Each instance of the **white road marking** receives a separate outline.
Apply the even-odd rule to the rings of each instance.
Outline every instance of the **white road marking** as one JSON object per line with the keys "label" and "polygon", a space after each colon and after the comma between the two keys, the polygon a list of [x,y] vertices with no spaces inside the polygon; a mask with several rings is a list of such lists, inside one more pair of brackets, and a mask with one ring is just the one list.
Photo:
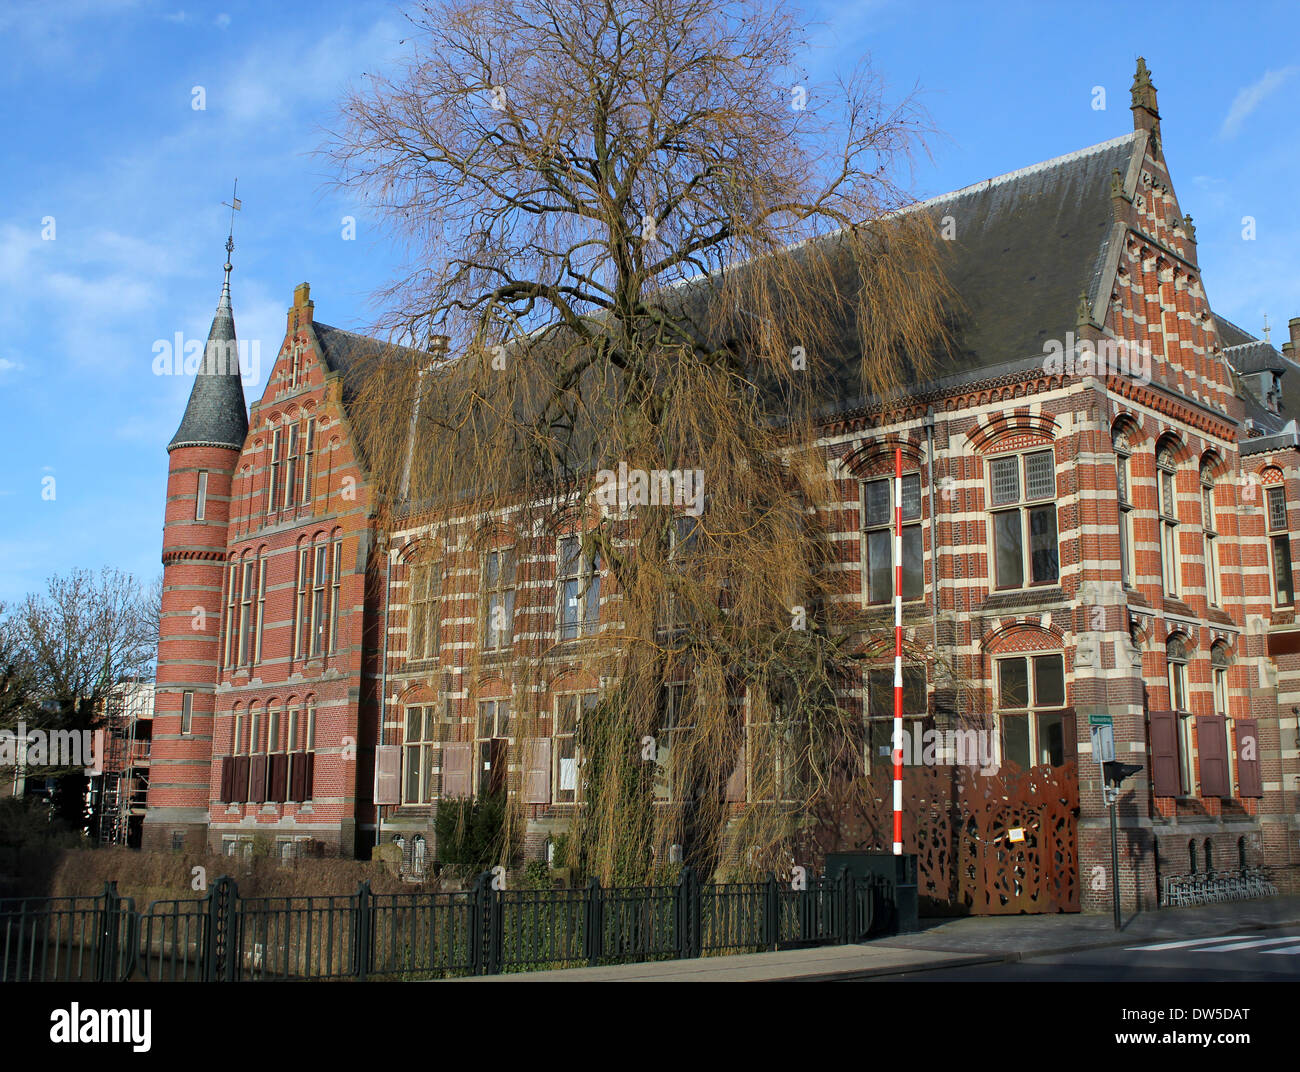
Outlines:
{"label": "white road marking", "polygon": [[1214,949],[1202,949],[1201,952],[1216,952],[1255,949],[1259,949],[1265,946],[1278,945],[1285,943],[1295,943],[1300,944],[1300,936],[1292,935],[1284,937],[1246,941],[1218,947]]}
{"label": "white road marking", "polygon": [[1187,940],[1132,947],[1126,947],[1126,951],[1154,951],[1184,948],[1206,944],[1239,941],[1249,939],[1249,935],[1230,935],[1216,938]]}

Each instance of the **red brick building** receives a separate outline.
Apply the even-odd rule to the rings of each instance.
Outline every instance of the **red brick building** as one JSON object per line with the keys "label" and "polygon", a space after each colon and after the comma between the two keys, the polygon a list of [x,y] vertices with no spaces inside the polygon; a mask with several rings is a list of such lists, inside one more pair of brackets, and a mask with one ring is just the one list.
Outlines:
{"label": "red brick building", "polygon": [[[904,450],[904,619],[911,645],[929,654],[909,670],[909,720],[989,732],[1001,765],[1052,771],[1078,800],[1060,904],[1096,911],[1110,905],[1109,826],[1088,727],[1095,716],[1112,718],[1118,760],[1139,767],[1120,798],[1121,886],[1125,906],[1154,904],[1168,876],[1268,864],[1279,887],[1295,890],[1300,872],[1299,636],[1290,568],[1292,534],[1300,523],[1300,439],[1282,401],[1281,378],[1296,366],[1299,320],[1283,354],[1213,314],[1199,267],[1194,226],[1177,199],[1163,153],[1155,89],[1141,61],[1133,87],[1133,130],[1117,138],[929,201],[961,307],[952,316],[956,347],[930,382],[914,384],[902,405],[839,398],[820,439],[841,495],[829,509],[844,583],[838,600],[892,625],[892,453]],[[375,343],[313,323],[305,287],[299,288],[275,371],[242,436],[232,415],[228,430],[179,435],[172,448],[165,552],[169,628],[161,645],[154,770],[146,828],[160,846],[177,839],[308,838],[344,853],[393,836],[432,854],[437,802],[505,783],[527,804],[529,854],[567,826],[580,792],[572,728],[600,689],[574,653],[603,620],[600,573],[573,548],[583,502],[554,530],[517,536],[507,516],[473,520],[477,541],[443,540],[436,556],[414,557],[434,535],[419,513],[398,511],[392,533],[374,531],[364,469],[348,431],[347,355]],[[844,699],[864,712],[867,767],[878,760],[882,680],[869,673]],[[376,834],[369,754],[378,742],[389,778]],[[725,789],[735,809],[750,804],[749,754]],[[208,471],[211,524],[194,520],[196,473]],[[1013,875],[996,911],[1035,910]],[[206,630],[189,630],[188,610],[201,596],[212,609]],[[1047,831],[1028,830],[1041,856],[1050,851]],[[179,729],[185,702],[194,710],[188,734]],[[517,735],[524,710],[535,736]],[[545,672],[519,674],[523,659]]]}

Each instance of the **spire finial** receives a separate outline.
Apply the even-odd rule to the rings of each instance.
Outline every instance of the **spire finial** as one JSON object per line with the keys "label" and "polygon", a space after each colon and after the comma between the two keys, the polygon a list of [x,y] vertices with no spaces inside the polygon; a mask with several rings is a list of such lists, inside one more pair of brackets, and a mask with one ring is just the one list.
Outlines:
{"label": "spire finial", "polygon": [[1271,326],[1269,325],[1267,313],[1265,313],[1263,319],[1264,322],[1263,329],[1264,342],[1269,343],[1271,342]]}
{"label": "spire finial", "polygon": [[237,196],[237,176],[234,181],[231,201],[221,203],[231,209],[231,216],[227,240],[225,246],[227,257],[224,267],[225,276],[223,287],[228,291],[230,276],[233,266],[231,262],[231,257],[234,248],[233,235],[234,213],[242,208],[242,203]]}

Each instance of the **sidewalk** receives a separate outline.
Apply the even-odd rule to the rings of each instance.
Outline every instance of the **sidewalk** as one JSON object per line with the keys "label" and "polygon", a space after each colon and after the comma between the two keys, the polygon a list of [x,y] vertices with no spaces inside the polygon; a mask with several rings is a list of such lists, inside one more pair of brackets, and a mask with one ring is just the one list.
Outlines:
{"label": "sidewalk", "polygon": [[924,931],[862,944],[649,963],[510,974],[466,980],[478,982],[706,982],[842,980],[1003,961],[1174,938],[1206,937],[1300,924],[1300,897],[1292,896],[1265,900],[1146,912],[1126,920],[1123,929],[1115,932],[1111,915],[972,917],[940,921],[922,921]]}

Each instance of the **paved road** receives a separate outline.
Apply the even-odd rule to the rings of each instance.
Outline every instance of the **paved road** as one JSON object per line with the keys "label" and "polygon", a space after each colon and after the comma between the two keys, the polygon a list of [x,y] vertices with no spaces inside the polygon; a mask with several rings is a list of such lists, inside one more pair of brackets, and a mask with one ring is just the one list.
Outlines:
{"label": "paved road", "polygon": [[1300,928],[1291,927],[1278,931],[1226,934],[1221,937],[1157,941],[1076,953],[1038,956],[1015,962],[876,976],[868,981],[887,982],[993,981],[1192,982],[1300,982]]}

